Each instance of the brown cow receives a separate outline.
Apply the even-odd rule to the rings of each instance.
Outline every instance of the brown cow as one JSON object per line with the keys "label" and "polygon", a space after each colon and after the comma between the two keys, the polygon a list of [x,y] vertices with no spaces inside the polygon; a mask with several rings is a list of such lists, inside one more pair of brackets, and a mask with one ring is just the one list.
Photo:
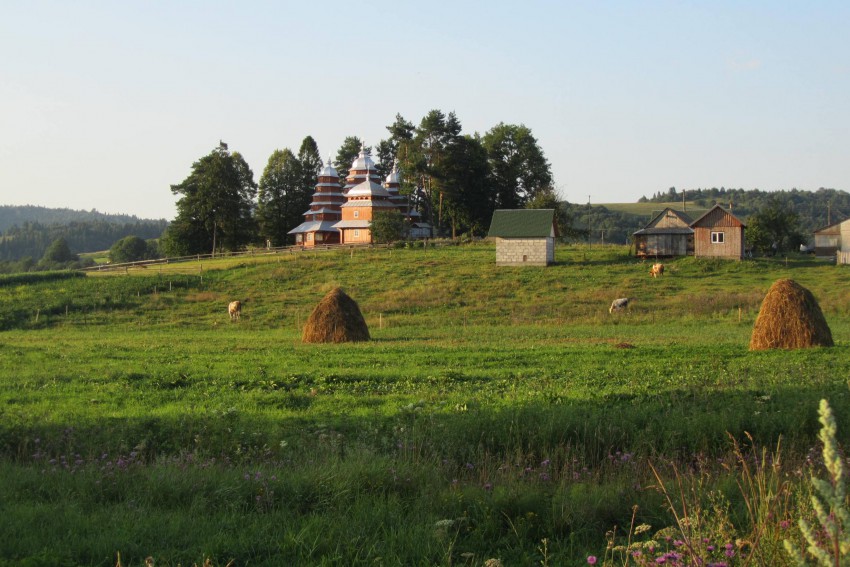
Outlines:
{"label": "brown cow", "polygon": [[242,305],[241,301],[236,300],[229,303],[228,307],[228,311],[231,321],[240,319],[241,313]]}
{"label": "brown cow", "polygon": [[654,278],[660,275],[664,275],[664,265],[660,263],[653,264],[649,273]]}

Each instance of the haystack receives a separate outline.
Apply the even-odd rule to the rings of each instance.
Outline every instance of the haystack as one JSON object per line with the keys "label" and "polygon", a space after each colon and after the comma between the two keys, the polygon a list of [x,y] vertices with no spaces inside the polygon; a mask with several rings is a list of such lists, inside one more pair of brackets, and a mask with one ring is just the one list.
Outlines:
{"label": "haystack", "polygon": [[303,332],[302,341],[308,343],[336,343],[358,341],[366,341],[370,339],[369,330],[356,302],[347,295],[341,288],[337,287],[330,291],[317,305],[308,318]]}
{"label": "haystack", "polygon": [[780,279],[775,282],[767,292],[754,325],[750,346],[750,350],[762,350],[778,348],[785,349],[793,349],[834,345],[830,329],[817,302],[811,292],[790,279]]}

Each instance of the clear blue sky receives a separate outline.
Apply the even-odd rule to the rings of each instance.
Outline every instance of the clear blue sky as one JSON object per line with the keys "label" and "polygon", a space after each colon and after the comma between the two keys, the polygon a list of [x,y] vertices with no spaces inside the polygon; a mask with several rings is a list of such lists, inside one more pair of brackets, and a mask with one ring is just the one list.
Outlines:
{"label": "clear blue sky", "polygon": [[456,112],[466,133],[484,132],[501,121],[529,126],[552,164],[557,189],[570,202],[623,202],[665,190],[720,186],[753,189],[850,189],[850,2],[708,2],[696,1],[596,2],[551,1],[307,2],[54,2],[5,0],[0,17],[0,204],[33,204],[173,219],[175,199],[169,188],[187,177],[192,163],[223,141],[245,156],[258,181],[270,154],[279,147],[297,149],[305,135],[313,135],[323,155],[335,154],[346,135],[355,135],[372,145],[384,137],[397,112],[416,124],[431,109]]}

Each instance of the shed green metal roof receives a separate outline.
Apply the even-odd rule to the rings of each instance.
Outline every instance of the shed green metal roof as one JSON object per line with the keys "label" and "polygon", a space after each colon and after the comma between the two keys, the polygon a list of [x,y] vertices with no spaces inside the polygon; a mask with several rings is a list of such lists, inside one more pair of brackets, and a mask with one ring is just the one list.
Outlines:
{"label": "shed green metal roof", "polygon": [[511,238],[546,238],[552,235],[554,219],[554,209],[517,209],[503,210],[495,210],[491,222],[488,237]]}

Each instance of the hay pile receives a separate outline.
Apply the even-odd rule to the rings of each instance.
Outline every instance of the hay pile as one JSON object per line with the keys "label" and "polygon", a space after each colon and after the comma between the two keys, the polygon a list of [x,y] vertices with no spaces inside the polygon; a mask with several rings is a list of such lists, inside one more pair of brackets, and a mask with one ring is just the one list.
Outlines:
{"label": "hay pile", "polygon": [[811,292],[790,279],[780,279],[775,282],[767,292],[754,325],[749,350],[760,350],[780,348],[785,349],[807,348],[817,346],[834,346],[830,330],[819,306]]}
{"label": "hay pile", "polygon": [[356,302],[347,295],[341,288],[337,287],[330,291],[317,305],[308,318],[302,336],[302,341],[306,343],[336,343],[358,341],[366,341],[370,339],[369,330]]}

